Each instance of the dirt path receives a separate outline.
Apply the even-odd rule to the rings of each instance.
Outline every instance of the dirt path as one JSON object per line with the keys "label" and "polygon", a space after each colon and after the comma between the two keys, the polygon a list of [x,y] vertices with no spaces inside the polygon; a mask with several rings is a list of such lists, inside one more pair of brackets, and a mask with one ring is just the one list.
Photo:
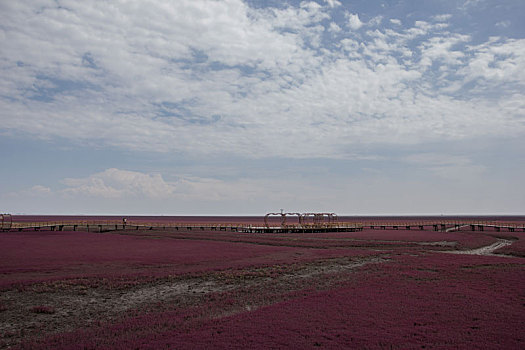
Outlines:
{"label": "dirt path", "polygon": [[494,251],[501,248],[512,244],[514,242],[511,240],[503,239],[499,238],[496,242],[490,245],[474,249],[459,251],[443,251],[447,253],[458,254],[477,255],[492,256],[508,256],[501,254],[494,254]]}
{"label": "dirt path", "polygon": [[463,225],[461,226],[457,226],[451,227],[445,230],[445,232],[453,232],[461,230],[461,228],[467,227],[471,225]]}

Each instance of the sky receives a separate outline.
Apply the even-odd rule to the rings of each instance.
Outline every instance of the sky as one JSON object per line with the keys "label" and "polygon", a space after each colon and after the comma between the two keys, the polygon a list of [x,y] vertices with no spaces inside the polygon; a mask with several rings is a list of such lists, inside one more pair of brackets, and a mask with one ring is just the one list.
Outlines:
{"label": "sky", "polygon": [[408,214],[525,214],[525,2],[521,0],[257,1],[253,0],[19,1],[0,0],[0,212],[16,214],[259,215],[284,209],[293,212],[335,212],[341,215]]}

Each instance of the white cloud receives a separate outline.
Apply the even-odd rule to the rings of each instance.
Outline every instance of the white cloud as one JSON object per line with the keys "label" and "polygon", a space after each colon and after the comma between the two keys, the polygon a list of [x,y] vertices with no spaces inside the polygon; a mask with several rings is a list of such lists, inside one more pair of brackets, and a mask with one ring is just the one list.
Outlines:
{"label": "white cloud", "polygon": [[483,3],[486,0],[464,0],[464,3],[461,5],[459,7],[460,10],[464,10],[464,11],[468,10],[473,7],[475,7]]}
{"label": "white cloud", "polygon": [[397,19],[390,19],[390,22],[395,25],[400,25],[402,24],[401,20]]}
{"label": "white cloud", "polygon": [[5,194],[6,197],[10,199],[17,198],[28,198],[32,197],[36,198],[45,197],[50,195],[54,192],[50,188],[42,185],[35,185],[31,187],[18,191],[14,191],[6,193]]}
{"label": "white cloud", "polygon": [[29,190],[31,193],[38,194],[47,194],[51,193],[51,189],[48,187],[47,187],[40,185],[35,185]]}
{"label": "white cloud", "polygon": [[341,6],[341,2],[337,0],[324,0],[325,4],[326,3],[332,8],[336,7]]}
{"label": "white cloud", "polygon": [[349,27],[353,30],[357,30],[363,26],[363,24],[359,18],[358,14],[347,13],[346,16],[348,21],[347,23]]}
{"label": "white cloud", "polygon": [[[9,2],[3,4],[0,19],[3,24],[0,57],[0,124],[4,132],[25,133],[42,138],[65,138],[86,146],[108,146],[131,151],[171,152],[177,154],[222,156],[233,154],[249,157],[314,157],[349,158],[356,144],[409,144],[474,138],[487,135],[511,137],[525,131],[523,123],[525,68],[523,39],[499,39],[468,47],[470,36],[454,32],[447,23],[419,20],[411,27],[402,27],[399,20],[391,19],[394,29],[358,31],[364,25],[357,14],[347,14],[345,31],[329,17],[330,6],[339,4],[331,0],[325,7],[313,2],[279,8],[252,8],[241,1],[182,0],[174,2],[124,2],[109,6],[103,1],[68,3],[67,10],[52,3],[43,10],[31,3]],[[105,178],[83,184],[86,192],[118,196],[126,192],[125,187],[109,186]],[[332,46],[325,43],[324,31],[331,31]],[[438,15],[433,21],[447,20],[449,15]]]}
{"label": "white cloud", "polygon": [[340,32],[342,30],[341,27],[338,26],[335,22],[331,22],[328,29],[331,32],[337,33]]}
{"label": "white cloud", "polygon": [[510,39],[503,41],[497,38],[493,38],[491,42],[471,47],[470,51],[473,57],[468,62],[458,73],[464,76],[467,82],[479,79],[496,84],[513,82],[525,85],[525,49],[525,39]]}
{"label": "white cloud", "polygon": [[367,22],[367,25],[370,26],[378,26],[382,23],[383,17],[384,16],[375,16]]}
{"label": "white cloud", "polygon": [[94,174],[86,178],[67,178],[62,181],[67,187],[62,193],[69,195],[83,195],[106,198],[141,197],[159,199],[172,196],[176,190],[176,186],[165,181],[160,174],[146,174],[139,172],[122,170],[111,168],[102,172]]}
{"label": "white cloud", "polygon": [[229,182],[214,178],[206,178],[191,176],[177,176],[175,181],[167,181],[159,174],[151,174],[140,172],[111,168],[84,178],[67,178],[60,181],[66,187],[56,192],[68,198],[77,198],[88,197],[114,199],[127,199],[173,200],[190,201],[216,201],[250,199],[273,193],[263,188],[268,188],[267,184],[261,186],[261,180],[247,180],[239,179]]}
{"label": "white cloud", "polygon": [[421,65],[426,67],[430,66],[434,62],[439,60],[445,63],[447,67],[457,65],[463,62],[461,60],[465,54],[460,50],[453,50],[454,46],[469,41],[470,37],[466,35],[459,35],[451,35],[431,38],[427,41],[423,43],[421,48],[422,54]]}
{"label": "white cloud", "polygon": [[507,28],[511,25],[511,22],[509,20],[505,20],[503,21],[498,22],[494,25],[496,25],[496,27]]}
{"label": "white cloud", "polygon": [[431,18],[436,21],[441,22],[449,20],[453,16],[450,14],[442,14],[440,15],[436,15]]}

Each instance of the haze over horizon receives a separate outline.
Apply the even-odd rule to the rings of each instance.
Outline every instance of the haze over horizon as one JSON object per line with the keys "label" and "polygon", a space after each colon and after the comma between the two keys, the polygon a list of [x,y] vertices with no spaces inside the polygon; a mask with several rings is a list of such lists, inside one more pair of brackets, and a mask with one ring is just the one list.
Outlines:
{"label": "haze over horizon", "polygon": [[85,2],[81,1],[0,1],[0,213],[126,215],[259,215],[284,209],[295,212],[330,211],[342,215],[525,214],[525,26],[525,2],[517,0],[372,1],[272,1],[212,0]]}

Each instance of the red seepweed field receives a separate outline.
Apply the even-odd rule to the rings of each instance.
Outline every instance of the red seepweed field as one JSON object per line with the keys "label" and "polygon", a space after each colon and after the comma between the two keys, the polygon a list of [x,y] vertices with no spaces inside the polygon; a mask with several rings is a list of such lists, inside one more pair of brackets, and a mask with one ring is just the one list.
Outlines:
{"label": "red seepweed field", "polygon": [[[391,229],[350,232],[286,233],[278,234],[199,230],[121,230],[112,232],[32,231],[0,232],[0,348],[65,349],[262,348],[399,348],[499,348],[525,348],[525,232],[471,231],[466,227],[452,232]],[[180,222],[240,222],[257,223],[261,218],[217,218],[179,217]],[[18,221],[73,220],[69,217],[16,217]],[[129,221],[160,222],[175,219],[168,217],[129,217]],[[489,220],[523,223],[525,218],[495,218]],[[403,222],[422,218],[394,218]],[[393,218],[373,218],[376,222]]]}

